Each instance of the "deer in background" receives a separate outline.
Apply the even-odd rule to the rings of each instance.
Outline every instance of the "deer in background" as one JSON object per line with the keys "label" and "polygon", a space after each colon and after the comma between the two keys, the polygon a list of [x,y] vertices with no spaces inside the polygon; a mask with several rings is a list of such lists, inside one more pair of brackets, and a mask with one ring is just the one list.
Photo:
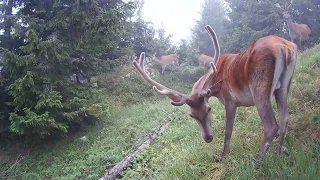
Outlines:
{"label": "deer in background", "polygon": [[[169,88],[155,81],[146,74],[144,70],[144,62],[145,54],[141,52],[139,62],[134,61],[133,65],[147,82],[152,85],[154,90],[158,93],[166,96],[171,100],[171,104],[175,106],[181,106],[185,104],[190,107],[190,116],[196,121],[200,128],[202,136],[205,142],[209,143],[214,139],[211,130],[212,114],[214,110],[208,102],[209,98],[213,96],[217,98],[224,105],[225,113],[225,132],[224,147],[222,153],[222,157],[226,157],[229,152],[229,146],[234,124],[237,107],[244,106],[255,106],[261,119],[264,129],[264,137],[258,155],[261,161],[269,146],[279,130],[279,141],[278,150],[280,153],[283,144],[289,119],[287,99],[290,85],[296,63],[297,51],[297,45],[280,37],[272,35],[261,38],[257,40],[246,50],[239,54],[226,54],[220,58],[220,50],[216,35],[210,26],[205,27],[213,42],[215,50],[215,54],[210,70],[197,81],[193,86],[191,95],[187,95]],[[274,94],[280,119],[279,124],[277,123],[271,102]]]}
{"label": "deer in background", "polygon": [[200,54],[198,58],[199,64],[203,64],[205,66],[209,66],[210,68],[210,62],[214,61],[213,60],[213,57],[205,55],[206,54]]}
{"label": "deer in background", "polygon": [[156,53],[154,53],[152,57],[152,59],[159,63],[160,64],[161,64],[162,69],[161,74],[163,77],[166,66],[171,64],[179,66],[179,56],[175,54],[171,54],[159,57],[159,58],[156,57]]}
{"label": "deer in background", "polygon": [[296,43],[298,45],[299,49],[303,49],[302,44],[303,44],[308,40],[311,33],[311,31],[308,25],[304,24],[299,24],[293,21],[289,12],[291,7],[293,3],[293,0],[291,0],[290,4],[289,5],[284,7],[285,8],[281,8],[279,4],[274,5],[278,8],[281,9],[287,25],[288,26],[289,34],[291,41],[292,42]]}

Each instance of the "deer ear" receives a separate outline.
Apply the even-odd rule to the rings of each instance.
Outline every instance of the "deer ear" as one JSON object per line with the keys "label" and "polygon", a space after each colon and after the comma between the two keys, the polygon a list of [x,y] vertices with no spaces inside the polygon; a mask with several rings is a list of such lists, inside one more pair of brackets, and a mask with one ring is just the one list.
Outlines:
{"label": "deer ear", "polygon": [[217,94],[221,89],[223,82],[224,81],[220,81],[218,82],[212,86],[207,90],[207,96],[213,96]]}

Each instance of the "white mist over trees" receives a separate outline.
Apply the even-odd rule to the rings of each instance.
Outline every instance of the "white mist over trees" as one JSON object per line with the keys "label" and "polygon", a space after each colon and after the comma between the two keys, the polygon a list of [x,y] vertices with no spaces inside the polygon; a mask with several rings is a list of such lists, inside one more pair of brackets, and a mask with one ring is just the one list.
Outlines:
{"label": "white mist over trees", "polygon": [[[275,6],[277,2],[281,8],[290,3],[290,1],[284,0],[265,0],[267,1],[251,0],[240,1],[236,0],[206,0],[201,11],[201,18],[193,29],[193,40],[192,38],[193,47],[201,53],[209,55],[213,55],[211,42],[203,28],[205,24],[211,25],[217,33],[223,53],[237,53],[249,46],[252,42],[260,37],[274,34],[289,39],[288,32],[288,28],[286,24],[281,10]],[[315,44],[319,43],[320,23],[319,24],[320,19],[319,15],[320,11],[320,1],[314,0],[294,0],[290,11],[292,19],[298,23],[307,24],[311,30],[311,36],[306,45],[310,47]]]}

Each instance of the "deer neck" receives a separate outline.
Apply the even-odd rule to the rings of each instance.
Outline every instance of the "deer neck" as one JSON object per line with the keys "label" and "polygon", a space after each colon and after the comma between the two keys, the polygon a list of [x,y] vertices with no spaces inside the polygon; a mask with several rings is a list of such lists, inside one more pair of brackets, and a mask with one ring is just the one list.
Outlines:
{"label": "deer neck", "polygon": [[293,25],[294,23],[291,18],[290,15],[286,20],[289,30],[289,34],[291,34],[295,33],[295,30]]}

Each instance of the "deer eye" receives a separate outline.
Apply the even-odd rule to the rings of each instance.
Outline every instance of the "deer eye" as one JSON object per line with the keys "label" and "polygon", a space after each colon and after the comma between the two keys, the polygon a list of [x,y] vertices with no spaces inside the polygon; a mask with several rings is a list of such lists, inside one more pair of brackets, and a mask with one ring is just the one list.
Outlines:
{"label": "deer eye", "polygon": [[190,116],[191,118],[195,118],[191,113]]}
{"label": "deer eye", "polygon": [[209,107],[208,110],[209,113],[211,111],[211,107]]}

